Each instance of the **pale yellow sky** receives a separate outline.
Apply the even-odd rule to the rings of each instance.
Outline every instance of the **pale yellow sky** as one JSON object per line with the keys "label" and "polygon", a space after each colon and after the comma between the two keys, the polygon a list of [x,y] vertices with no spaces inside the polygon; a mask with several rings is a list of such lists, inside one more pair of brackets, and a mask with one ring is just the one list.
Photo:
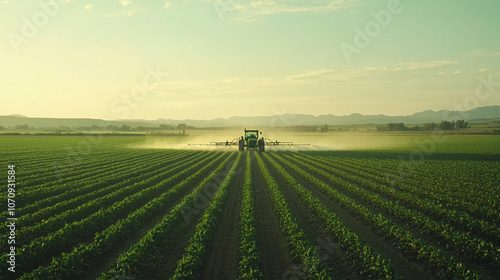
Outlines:
{"label": "pale yellow sky", "polygon": [[475,106],[500,105],[500,39],[496,35],[500,20],[496,13],[500,5],[499,1],[445,1],[348,0],[326,1],[177,1],[105,1],[56,0],[30,4],[7,1],[0,2],[0,62],[0,115],[21,114],[32,117],[83,117],[113,119],[153,119],[162,118],[185,119],[210,119],[219,117],[269,115],[286,113],[347,115],[352,113],[398,115],[405,115],[429,109],[471,109]]}

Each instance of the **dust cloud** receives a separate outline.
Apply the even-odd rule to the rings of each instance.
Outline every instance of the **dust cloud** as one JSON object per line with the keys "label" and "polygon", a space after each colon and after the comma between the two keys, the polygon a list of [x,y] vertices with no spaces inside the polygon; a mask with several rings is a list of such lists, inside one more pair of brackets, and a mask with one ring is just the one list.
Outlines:
{"label": "dust cloud", "polygon": [[[262,130],[262,136],[273,141],[288,142],[293,142],[295,146],[266,146],[266,150],[271,151],[307,151],[330,150],[359,150],[390,149],[401,146],[406,146],[408,141],[403,138],[392,135],[374,133],[332,132],[323,133],[309,132],[274,131],[271,129],[266,130]],[[180,149],[203,150],[228,151],[237,151],[237,146],[228,147],[222,146],[209,146],[210,142],[220,142],[231,141],[238,138],[243,135],[243,130],[193,130],[187,132],[188,136],[150,136],[142,143],[131,146],[134,148],[155,149]],[[299,144],[309,144],[308,146]]]}

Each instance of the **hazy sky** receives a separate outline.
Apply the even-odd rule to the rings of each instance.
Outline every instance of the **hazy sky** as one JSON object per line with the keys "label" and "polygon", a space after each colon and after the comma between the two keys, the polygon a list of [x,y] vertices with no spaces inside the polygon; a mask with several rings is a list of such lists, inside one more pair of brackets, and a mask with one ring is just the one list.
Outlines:
{"label": "hazy sky", "polygon": [[371,114],[404,115],[429,109],[469,109],[477,106],[500,105],[500,1],[430,0],[338,0],[334,1],[296,0],[253,1],[249,0],[194,0],[160,1],[114,0],[103,1],[57,0],[26,1],[0,0],[0,115],[21,114],[33,117],[85,117],[110,119],[127,118],[140,119],[175,118],[209,119],[218,117],[268,115],[287,113],[347,115],[353,113]]}

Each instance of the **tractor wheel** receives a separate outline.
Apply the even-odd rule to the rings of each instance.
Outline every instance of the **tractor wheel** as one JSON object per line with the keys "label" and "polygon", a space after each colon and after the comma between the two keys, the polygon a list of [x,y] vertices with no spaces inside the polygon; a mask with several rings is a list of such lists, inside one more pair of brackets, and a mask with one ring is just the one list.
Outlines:
{"label": "tractor wheel", "polygon": [[263,138],[262,138],[258,140],[258,148],[259,152],[264,152],[265,150],[265,142]]}
{"label": "tractor wheel", "polygon": [[260,144],[259,146],[259,150],[260,152],[264,152],[265,150],[265,145],[264,144]]}
{"label": "tractor wheel", "polygon": [[244,151],[244,141],[245,140],[241,139],[239,141],[239,149],[240,153],[242,151]]}

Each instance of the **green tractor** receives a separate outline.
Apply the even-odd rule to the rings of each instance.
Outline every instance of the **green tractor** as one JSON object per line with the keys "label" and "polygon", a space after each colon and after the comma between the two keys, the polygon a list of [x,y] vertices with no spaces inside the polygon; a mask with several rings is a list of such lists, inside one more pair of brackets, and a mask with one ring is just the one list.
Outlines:
{"label": "green tractor", "polygon": [[258,151],[263,152],[265,151],[265,146],[266,144],[264,138],[262,137],[259,138],[259,131],[257,130],[248,130],[245,128],[244,132],[244,136],[240,137],[238,141],[239,149],[239,151],[243,151],[246,146],[248,150],[250,148],[258,149]]}
{"label": "green tractor", "polygon": [[253,130],[244,128],[244,136],[239,137],[234,139],[230,141],[214,142],[210,142],[209,144],[187,144],[190,146],[222,146],[227,147],[238,146],[240,151],[244,151],[246,146],[247,150],[252,148],[257,150],[260,152],[265,152],[265,146],[309,146],[309,144],[295,144],[292,142],[287,142],[273,141],[268,138],[262,137],[262,131],[259,135],[259,130]]}

